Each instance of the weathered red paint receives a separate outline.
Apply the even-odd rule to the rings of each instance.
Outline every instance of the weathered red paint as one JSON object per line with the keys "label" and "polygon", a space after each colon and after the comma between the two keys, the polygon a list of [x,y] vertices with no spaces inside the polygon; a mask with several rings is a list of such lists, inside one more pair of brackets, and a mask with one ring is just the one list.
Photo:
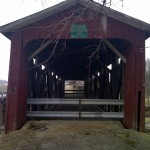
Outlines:
{"label": "weathered red paint", "polygon": [[[145,51],[144,46],[145,48],[145,42],[143,41],[144,35],[142,31],[138,30],[135,34],[135,46],[136,54],[135,58],[136,68],[135,66],[136,70],[136,100],[138,100],[138,91],[141,91],[141,100],[140,111],[141,109],[140,114],[140,130],[142,130],[144,128],[145,122],[143,121],[145,113],[145,90],[144,86],[145,80]],[[135,109],[139,108],[138,107],[138,101],[136,106],[135,104]],[[136,121],[138,119],[136,118],[135,118]],[[135,116],[137,117],[137,115]],[[137,113],[137,110],[136,111]]]}
{"label": "weathered red paint", "polygon": [[22,42],[22,32],[19,32],[14,35],[12,39],[11,51],[10,58],[9,80],[8,83],[7,99],[6,116],[6,122],[5,129],[6,133],[10,132],[10,131],[18,129],[25,123],[26,119],[26,107],[27,89],[27,71],[26,60],[27,60],[25,56],[26,56],[24,49],[23,51]]}
{"label": "weathered red paint", "polygon": [[132,49],[127,49],[125,53],[126,54],[127,62],[124,67],[124,93],[125,107],[124,114],[125,112],[124,125],[127,128],[132,128],[137,129],[137,111],[138,99],[137,94],[139,90],[142,92],[141,102],[140,127],[141,130],[144,129],[144,75],[145,67],[144,69],[145,59],[145,49],[140,49],[137,47],[144,47],[145,36],[143,31],[123,23],[112,18],[107,17],[107,31],[105,34],[102,27],[101,19],[101,15],[98,15],[96,18],[84,19],[95,14],[95,13],[88,10],[85,12],[84,17],[77,18],[77,16],[73,16],[67,23],[62,22],[56,29],[56,26],[50,26],[54,23],[56,23],[63,19],[64,16],[69,16],[73,8],[64,11],[53,16],[49,17],[27,27],[23,30],[17,32],[13,34],[12,41],[10,61],[9,79],[8,88],[7,104],[6,117],[6,132],[9,132],[13,130],[19,129],[26,120],[25,114],[26,112],[27,85],[27,63],[25,47],[28,42],[32,40],[39,39],[50,39],[52,34],[57,38],[61,38],[63,39],[70,38],[69,31],[70,27],[72,23],[81,24],[87,24],[89,29],[88,38],[99,38],[103,37],[108,38],[119,38],[127,40],[132,44]]}

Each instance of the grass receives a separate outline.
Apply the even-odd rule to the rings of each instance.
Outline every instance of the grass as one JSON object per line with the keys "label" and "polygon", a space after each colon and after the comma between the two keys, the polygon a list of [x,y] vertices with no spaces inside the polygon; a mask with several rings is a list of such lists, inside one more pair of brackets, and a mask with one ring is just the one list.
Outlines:
{"label": "grass", "polygon": [[150,105],[150,97],[149,99],[145,98],[145,105]]}

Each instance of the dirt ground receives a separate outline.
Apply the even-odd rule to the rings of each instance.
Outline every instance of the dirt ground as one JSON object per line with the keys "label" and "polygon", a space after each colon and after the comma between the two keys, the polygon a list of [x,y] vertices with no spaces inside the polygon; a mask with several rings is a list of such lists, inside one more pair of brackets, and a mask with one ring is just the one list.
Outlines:
{"label": "dirt ground", "polygon": [[20,130],[13,132],[9,134],[5,135],[1,132],[0,137],[0,150],[150,150],[150,134],[148,133],[139,132],[132,130],[124,129],[121,123],[117,121],[74,121],[51,120],[47,121],[31,121],[27,122],[25,126]]}

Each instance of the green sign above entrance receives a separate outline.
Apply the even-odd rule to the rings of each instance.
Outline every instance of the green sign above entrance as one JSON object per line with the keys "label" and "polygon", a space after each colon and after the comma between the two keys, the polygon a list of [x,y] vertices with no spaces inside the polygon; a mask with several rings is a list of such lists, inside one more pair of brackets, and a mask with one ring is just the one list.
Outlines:
{"label": "green sign above entrance", "polygon": [[88,30],[87,25],[83,25],[79,24],[81,25],[72,25],[71,28],[70,34],[71,38],[87,38],[88,36]]}

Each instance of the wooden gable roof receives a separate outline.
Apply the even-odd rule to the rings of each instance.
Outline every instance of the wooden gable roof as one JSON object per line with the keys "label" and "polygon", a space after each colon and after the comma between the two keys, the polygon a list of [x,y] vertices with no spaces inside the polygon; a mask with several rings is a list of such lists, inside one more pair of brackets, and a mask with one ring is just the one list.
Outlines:
{"label": "wooden gable roof", "polygon": [[110,8],[104,6],[100,4],[90,0],[66,0],[54,6],[50,7],[46,9],[18,20],[5,25],[0,27],[0,33],[4,34],[7,38],[11,38],[12,33],[15,31],[25,27],[36,22],[46,18],[71,7],[76,5],[80,5],[84,7],[88,7],[94,11],[99,12],[97,13],[105,14],[110,17],[117,20],[134,27],[142,30],[145,31],[146,38],[150,37],[150,24],[144,22],[132,17],[119,12]]}

